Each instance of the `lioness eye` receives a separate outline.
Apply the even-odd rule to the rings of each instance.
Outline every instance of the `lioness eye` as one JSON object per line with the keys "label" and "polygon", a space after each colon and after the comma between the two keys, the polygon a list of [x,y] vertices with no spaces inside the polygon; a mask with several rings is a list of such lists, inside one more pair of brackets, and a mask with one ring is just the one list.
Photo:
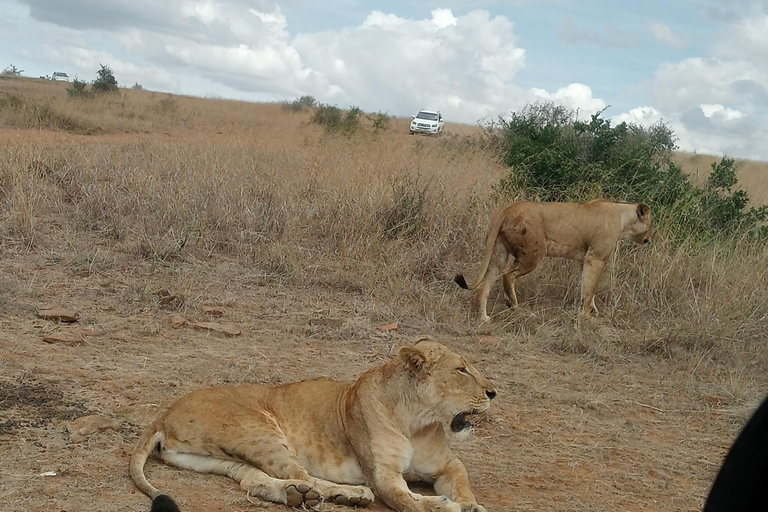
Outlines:
{"label": "lioness eye", "polygon": [[456,369],[458,372],[464,375],[470,375],[465,367],[460,367]]}

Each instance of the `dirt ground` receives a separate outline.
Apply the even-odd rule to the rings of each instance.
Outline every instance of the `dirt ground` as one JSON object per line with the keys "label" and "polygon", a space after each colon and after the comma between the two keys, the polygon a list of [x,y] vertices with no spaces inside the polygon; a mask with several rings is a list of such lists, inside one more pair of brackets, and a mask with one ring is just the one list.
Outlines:
{"label": "dirt ground", "polygon": [[[469,471],[479,499],[491,511],[524,510],[699,511],[720,461],[750,408],[684,389],[677,369],[661,360],[623,358],[609,361],[553,353],[509,335],[493,339],[448,328],[428,331],[417,318],[383,318],[375,301],[354,291],[331,290],[320,285],[298,289],[263,277],[234,261],[188,262],[172,268],[153,264],[129,265],[95,273],[79,261],[59,261],[51,251],[15,251],[3,255],[0,282],[3,312],[0,322],[0,499],[4,510],[148,510],[150,501],[136,489],[126,473],[130,452],[139,432],[177,396],[200,387],[245,382],[284,382],[318,376],[349,378],[389,358],[398,345],[428,333],[470,357],[495,383],[500,395],[470,440],[455,445]],[[178,470],[150,461],[146,470],[150,481],[176,498],[184,511],[286,509],[250,499],[226,478]],[[243,334],[233,337],[171,325],[174,315],[205,321],[201,306],[217,306],[224,314],[218,319],[242,326]],[[86,414],[100,414],[123,422],[120,431],[105,430],[78,444],[69,441],[68,422]],[[35,308],[45,304],[59,304],[79,310],[79,322],[67,325],[35,318]],[[43,336],[53,332],[83,343],[43,343]],[[375,328],[388,320],[401,322],[399,332],[381,333]],[[316,319],[341,319],[336,324]]]}

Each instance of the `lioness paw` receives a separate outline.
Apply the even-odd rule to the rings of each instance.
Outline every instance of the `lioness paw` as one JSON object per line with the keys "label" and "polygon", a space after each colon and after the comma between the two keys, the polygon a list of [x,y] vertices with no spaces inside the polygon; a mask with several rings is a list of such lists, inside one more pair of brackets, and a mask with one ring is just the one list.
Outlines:
{"label": "lioness paw", "polygon": [[486,510],[483,506],[476,504],[469,504],[465,505],[462,505],[461,510],[461,512],[486,512]]}
{"label": "lioness paw", "polygon": [[362,486],[357,487],[351,486],[343,486],[343,488],[330,491],[326,501],[340,505],[363,507],[369,506],[374,500],[373,492],[369,488]]}
{"label": "lioness paw", "polygon": [[305,505],[309,507],[317,507],[321,502],[321,494],[309,485],[305,484],[299,484],[297,485],[290,485],[285,488],[286,494],[286,504],[291,507],[298,507],[302,505]]}

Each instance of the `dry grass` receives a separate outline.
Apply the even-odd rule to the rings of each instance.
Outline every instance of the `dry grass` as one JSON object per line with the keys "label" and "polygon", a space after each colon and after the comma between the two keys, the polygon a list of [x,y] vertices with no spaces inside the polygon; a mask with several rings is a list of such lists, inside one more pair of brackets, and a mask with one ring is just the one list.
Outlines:
{"label": "dry grass", "polygon": [[[11,509],[137,510],[148,504],[126,477],[126,457],[139,429],[178,394],[201,386],[246,381],[284,381],[320,375],[350,376],[387,357],[396,343],[429,332],[472,356],[501,386],[498,408],[469,445],[460,448],[488,510],[694,510],[699,508],[727,445],[768,384],[768,254],[746,242],[709,246],[673,246],[658,232],[650,249],[622,245],[598,289],[602,318],[586,324],[576,319],[577,265],[551,260],[518,284],[523,306],[510,312],[497,300],[493,324],[477,330],[472,323],[468,297],[450,281],[455,271],[474,273],[487,221],[498,203],[490,187],[507,171],[473,134],[476,128],[449,126],[445,138],[407,136],[407,119],[394,119],[389,130],[375,134],[367,129],[350,137],[329,134],[311,123],[309,113],[287,114],[279,106],[177,97],[132,90],[92,100],[68,99],[64,84],[22,80],[0,80],[0,98],[21,98],[25,108],[0,109],[0,191],[0,328],[3,332],[0,383],[56,388],[91,410],[123,419],[123,432],[99,434],[85,445],[67,444],[61,415],[43,418],[34,402],[0,411],[0,493]],[[235,487],[220,479],[151,466],[149,478],[180,496],[186,510],[254,510]],[[33,308],[48,302],[75,305],[85,314],[81,322],[90,329],[83,347],[41,345],[41,332],[82,330],[33,319]],[[230,339],[168,327],[171,314],[202,318],[198,305],[223,305],[228,319],[246,327],[242,338]],[[89,128],[85,131],[35,123],[28,109],[44,107]],[[381,335],[374,327],[393,320],[400,321],[401,334]],[[341,328],[323,328],[309,322],[316,317],[344,319]],[[158,290],[169,289],[180,298],[169,306],[156,300]],[[52,467],[66,467],[58,480],[33,476]],[[498,337],[491,345],[477,344],[479,334]],[[93,487],[106,501],[93,506]]]}

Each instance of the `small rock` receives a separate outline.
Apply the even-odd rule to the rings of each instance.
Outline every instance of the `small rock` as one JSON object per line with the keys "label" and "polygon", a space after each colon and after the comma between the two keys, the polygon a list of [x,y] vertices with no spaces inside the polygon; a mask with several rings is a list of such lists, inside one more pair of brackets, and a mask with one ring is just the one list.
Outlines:
{"label": "small rock", "polygon": [[206,330],[224,333],[231,336],[235,336],[241,334],[242,330],[238,325],[231,323],[203,322],[194,322],[189,325],[198,330]]}
{"label": "small rock", "polygon": [[476,341],[479,343],[495,345],[497,345],[501,343],[501,338],[493,336],[482,336]]}
{"label": "small rock", "polygon": [[170,319],[170,323],[172,328],[176,329],[181,327],[185,325],[186,321],[182,316],[178,315],[173,315]]}
{"label": "small rock", "polygon": [[121,423],[117,420],[97,415],[90,415],[79,418],[68,424],[67,428],[70,433],[70,441],[77,443],[84,441],[94,433],[101,430],[109,429],[119,431],[121,427]]}
{"label": "small rock", "polygon": [[399,330],[399,326],[398,322],[394,322],[394,323],[383,325],[376,328],[381,332],[388,332],[397,331]]}
{"label": "small rock", "polygon": [[38,307],[37,315],[39,318],[47,320],[57,320],[61,322],[68,323],[76,322],[79,318],[79,313],[71,309],[58,306],[44,306],[39,308]]}

